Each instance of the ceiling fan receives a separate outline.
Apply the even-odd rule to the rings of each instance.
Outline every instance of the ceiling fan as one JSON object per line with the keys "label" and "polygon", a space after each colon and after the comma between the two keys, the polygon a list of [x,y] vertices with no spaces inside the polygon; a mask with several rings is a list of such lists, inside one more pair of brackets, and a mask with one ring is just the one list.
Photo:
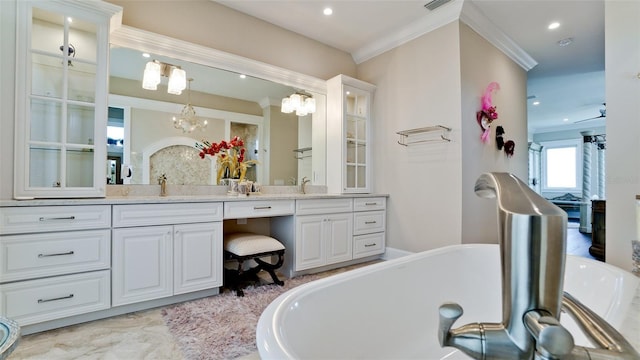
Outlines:
{"label": "ceiling fan", "polygon": [[595,117],[590,118],[576,121],[573,123],[579,123],[589,121],[600,119],[606,119],[606,103],[603,103],[604,108],[599,109],[600,115]]}

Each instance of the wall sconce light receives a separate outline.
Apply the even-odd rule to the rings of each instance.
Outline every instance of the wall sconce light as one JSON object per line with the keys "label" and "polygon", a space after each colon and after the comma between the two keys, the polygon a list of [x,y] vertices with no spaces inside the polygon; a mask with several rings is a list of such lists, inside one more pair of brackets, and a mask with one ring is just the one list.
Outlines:
{"label": "wall sconce light", "polygon": [[164,76],[169,78],[167,92],[179,96],[186,87],[186,72],[178,66],[165,63],[155,60],[146,63],[142,84],[142,88],[149,90],[157,90],[157,86],[161,81],[161,77]]}
{"label": "wall sconce light", "polygon": [[315,99],[309,94],[301,92],[296,92],[290,96],[282,99],[281,112],[286,113],[291,113],[295,111],[297,116],[303,116],[314,113],[316,109]]}

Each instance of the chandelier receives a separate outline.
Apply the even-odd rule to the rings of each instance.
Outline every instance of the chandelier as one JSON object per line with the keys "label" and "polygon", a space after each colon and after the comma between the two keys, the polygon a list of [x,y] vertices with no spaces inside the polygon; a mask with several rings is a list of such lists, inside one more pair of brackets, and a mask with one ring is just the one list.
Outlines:
{"label": "chandelier", "polygon": [[287,97],[283,98],[281,106],[281,112],[286,113],[291,113],[295,111],[297,116],[303,116],[314,113],[316,110],[316,106],[315,99],[310,95],[303,92],[297,92]]}
{"label": "chandelier", "polygon": [[169,79],[167,87],[167,92],[176,95],[180,95],[186,86],[186,72],[178,66],[161,62],[157,60],[147,62],[143,76],[142,88],[149,90],[157,90],[157,86],[161,81],[162,76],[168,77]]}
{"label": "chandelier", "polygon": [[175,128],[180,129],[185,133],[190,133],[197,129],[204,130],[208,124],[207,120],[205,120],[198,118],[194,109],[190,102],[190,83],[194,80],[190,78],[188,81],[188,102],[183,108],[179,116],[173,116],[172,120]]}

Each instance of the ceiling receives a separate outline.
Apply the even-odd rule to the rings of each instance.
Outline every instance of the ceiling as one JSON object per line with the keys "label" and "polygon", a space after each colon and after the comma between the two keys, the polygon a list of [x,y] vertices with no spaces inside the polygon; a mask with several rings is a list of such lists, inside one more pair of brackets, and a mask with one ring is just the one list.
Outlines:
{"label": "ceiling", "polygon": [[[577,121],[599,116],[605,100],[604,65],[604,0],[465,0],[451,0],[433,11],[428,10],[423,6],[430,0],[379,0],[375,1],[347,0],[219,0],[218,3],[350,53],[358,63],[367,59],[364,54],[377,43],[395,34],[403,34],[437,14],[474,5],[498,29],[511,39],[538,63],[528,72],[528,122],[530,132],[541,132],[555,130],[559,125],[564,129],[575,129],[604,125],[604,118],[573,124]],[[563,47],[558,45],[557,41],[572,37],[572,44]],[[560,28],[548,31],[547,26],[554,21],[560,22]],[[322,12],[327,5],[333,9],[332,16],[325,16]],[[533,105],[532,101],[539,101],[540,105]]]}

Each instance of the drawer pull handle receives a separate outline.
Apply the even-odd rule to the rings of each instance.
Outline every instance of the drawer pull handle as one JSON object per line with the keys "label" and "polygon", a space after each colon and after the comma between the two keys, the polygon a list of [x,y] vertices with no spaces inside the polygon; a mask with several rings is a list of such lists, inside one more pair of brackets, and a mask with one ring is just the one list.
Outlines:
{"label": "drawer pull handle", "polygon": [[255,205],[254,210],[267,210],[273,208],[270,206],[256,206]]}
{"label": "drawer pull handle", "polygon": [[365,221],[365,224],[375,224],[378,222],[374,221]]}
{"label": "drawer pull handle", "polygon": [[365,244],[364,247],[372,247],[378,245],[375,243],[371,243],[373,244]]}
{"label": "drawer pull handle", "polygon": [[366,207],[367,206],[379,205],[375,202],[369,202],[365,203]]}
{"label": "drawer pull handle", "polygon": [[73,255],[74,253],[74,251],[70,251],[62,253],[44,254],[38,254],[38,258],[51,257],[58,256]]}
{"label": "drawer pull handle", "polygon": [[67,299],[70,299],[74,297],[74,294],[69,294],[71,295],[56,298],[46,299],[38,299],[37,303],[43,303],[55,301]]}
{"label": "drawer pull handle", "polygon": [[75,218],[75,216],[70,216],[68,217],[41,217],[40,216],[39,221],[48,221],[65,220],[74,220]]}

